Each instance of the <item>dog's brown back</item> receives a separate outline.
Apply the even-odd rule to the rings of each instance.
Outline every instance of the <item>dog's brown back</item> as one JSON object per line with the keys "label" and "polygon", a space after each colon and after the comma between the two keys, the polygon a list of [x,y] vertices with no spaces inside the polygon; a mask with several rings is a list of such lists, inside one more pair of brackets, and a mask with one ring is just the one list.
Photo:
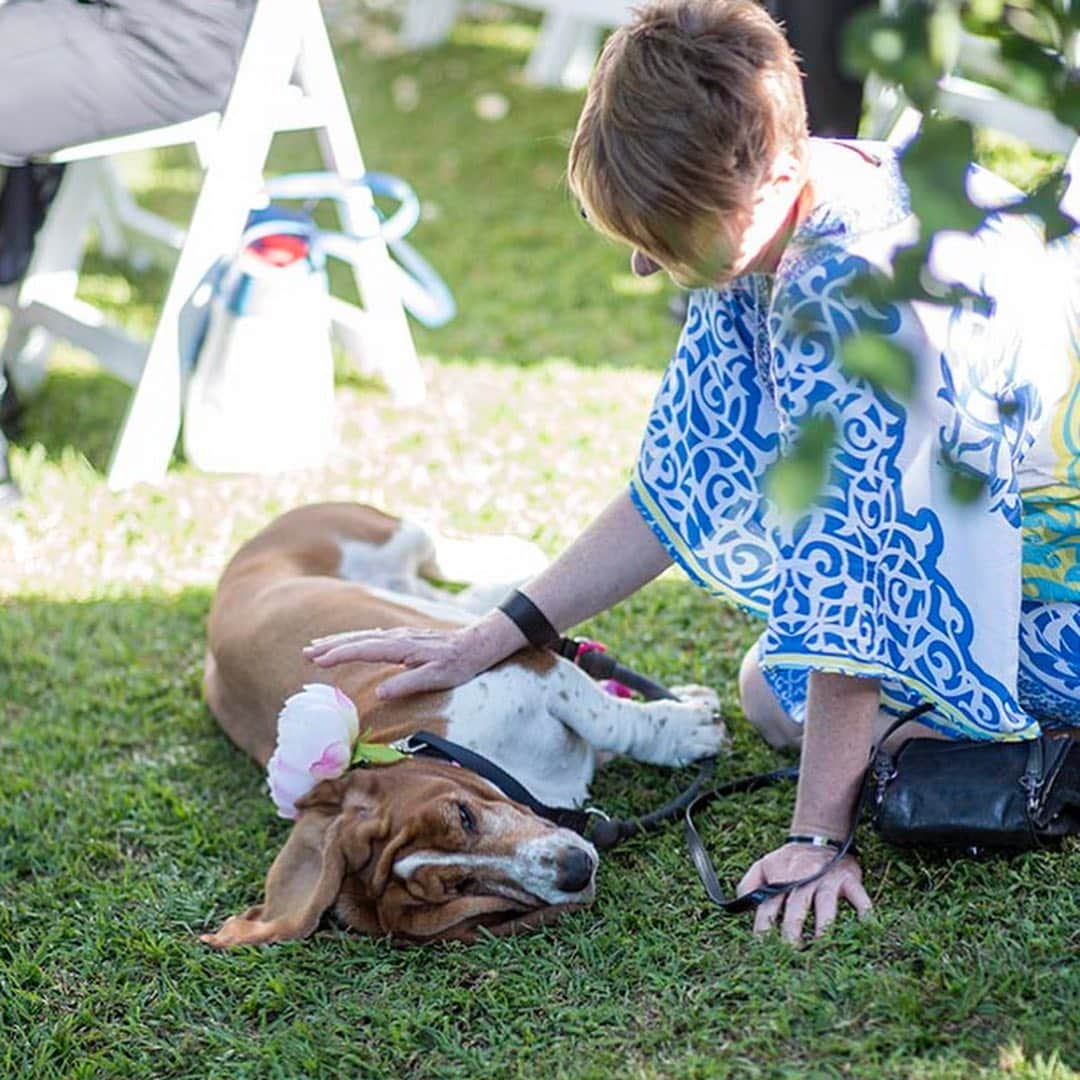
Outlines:
{"label": "dog's brown back", "polygon": [[373,688],[397,668],[393,665],[354,662],[323,670],[305,659],[300,651],[311,639],[343,631],[409,625],[437,628],[449,625],[372,593],[363,583],[341,578],[344,540],[380,546],[392,540],[401,521],[365,505],[324,502],[283,514],[243,546],[230,561],[220,582],[210,611],[205,672],[205,697],[223,729],[236,744],[263,766],[274,751],[277,715],[285,699],[307,683],[327,683],[340,687],[357,706],[362,728],[372,728],[379,741],[391,741],[423,726],[440,732],[444,693],[422,695],[401,701],[379,702]]}

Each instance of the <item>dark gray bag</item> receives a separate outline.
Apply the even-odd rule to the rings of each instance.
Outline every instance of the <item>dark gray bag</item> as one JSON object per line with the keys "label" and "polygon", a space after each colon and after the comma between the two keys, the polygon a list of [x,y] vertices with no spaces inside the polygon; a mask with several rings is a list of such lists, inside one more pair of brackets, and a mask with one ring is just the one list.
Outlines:
{"label": "dark gray bag", "polygon": [[893,752],[878,750],[867,773],[871,822],[886,842],[903,847],[926,847],[973,853],[996,850],[1021,850],[1034,848],[1080,829],[1080,746],[1071,739],[1042,736],[1037,739],[1009,743],[967,740],[909,739]]}

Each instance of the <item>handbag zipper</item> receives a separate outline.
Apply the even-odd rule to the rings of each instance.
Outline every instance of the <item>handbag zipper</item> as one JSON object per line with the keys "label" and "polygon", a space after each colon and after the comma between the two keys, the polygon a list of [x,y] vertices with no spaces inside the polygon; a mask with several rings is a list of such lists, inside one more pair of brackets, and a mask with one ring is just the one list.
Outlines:
{"label": "handbag zipper", "polygon": [[878,751],[873,762],[872,772],[875,786],[874,803],[876,807],[880,807],[883,801],[888,784],[896,777],[897,773],[894,760],[891,754],[883,751]]}
{"label": "handbag zipper", "polygon": [[[1068,757],[1071,747],[1070,741],[1066,739],[1053,740],[1048,747],[1044,736],[1040,736],[1039,771],[1037,782],[1030,791],[1025,784],[1025,791],[1029,793],[1029,798],[1033,795],[1037,801],[1032,811],[1030,801],[1028,810],[1034,814],[1033,823],[1036,827],[1043,828],[1048,824],[1043,818],[1047,801],[1063,765]],[[1020,782],[1026,780],[1030,768]],[[1044,760],[1049,755],[1049,761]]]}
{"label": "handbag zipper", "polygon": [[1031,741],[1024,773],[1020,778],[1019,782],[1026,795],[1026,806],[1029,819],[1033,829],[1036,823],[1036,816],[1040,807],[1040,796],[1043,786],[1044,752],[1042,737],[1040,736]]}

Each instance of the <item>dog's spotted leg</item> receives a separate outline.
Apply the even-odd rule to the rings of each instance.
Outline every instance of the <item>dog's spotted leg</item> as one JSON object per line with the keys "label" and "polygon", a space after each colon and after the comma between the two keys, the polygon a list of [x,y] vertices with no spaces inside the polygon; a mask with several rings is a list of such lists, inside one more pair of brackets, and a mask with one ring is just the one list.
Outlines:
{"label": "dog's spotted leg", "polygon": [[551,715],[586,739],[597,751],[612,751],[646,763],[675,766],[720,752],[726,740],[726,728],[717,713],[717,698],[714,692],[704,687],[681,687],[678,694],[682,700],[641,703],[608,695],[586,674],[568,662],[557,665],[545,679],[546,705]]}

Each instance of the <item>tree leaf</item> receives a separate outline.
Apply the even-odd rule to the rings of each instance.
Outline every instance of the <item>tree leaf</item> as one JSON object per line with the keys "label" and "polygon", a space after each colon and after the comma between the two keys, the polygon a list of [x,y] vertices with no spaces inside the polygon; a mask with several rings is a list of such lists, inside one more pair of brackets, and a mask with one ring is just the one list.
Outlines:
{"label": "tree leaf", "polygon": [[1004,13],[1004,0],[969,0],[963,15],[966,27],[972,32],[989,35],[993,34],[999,29],[999,25]]}
{"label": "tree leaf", "polygon": [[1069,234],[1076,228],[1076,222],[1060,210],[1060,201],[1064,191],[1065,183],[1064,174],[1060,171],[1047,179],[1033,192],[1020,202],[1012,204],[1001,212],[1006,213],[1030,214],[1041,219],[1045,227],[1047,240],[1053,240]]}
{"label": "tree leaf", "polygon": [[1056,96],[1053,109],[1055,117],[1063,123],[1075,130],[1080,131],[1080,83],[1074,78],[1069,78]]}
{"label": "tree leaf", "polygon": [[974,231],[982,222],[986,212],[972,205],[967,196],[966,179],[970,164],[974,159],[974,142],[971,124],[961,120],[928,117],[924,121],[920,135],[905,149],[901,164],[903,175],[910,192],[913,210],[919,219],[923,236],[945,229]]}
{"label": "tree leaf", "polygon": [[956,462],[943,449],[940,460],[948,474],[948,494],[953,501],[962,505],[970,505],[980,498],[987,486],[988,481],[986,477]]}
{"label": "tree leaf", "polygon": [[391,764],[404,759],[408,755],[386,744],[367,741],[372,734],[372,729],[368,728],[361,732],[359,738],[354,746],[350,760],[352,765],[376,765]]}
{"label": "tree leaf", "polygon": [[986,486],[986,478],[951,466],[949,470],[948,494],[956,502],[962,505],[969,505],[977,501],[981,496]]}
{"label": "tree leaf", "polygon": [[998,87],[1016,99],[1036,106],[1045,107],[1053,101],[1058,87],[1065,82],[1066,71],[1061,57],[1049,52],[1044,46],[1019,35],[1009,35],[1002,40],[1002,55],[1009,77],[1008,82]]}
{"label": "tree leaf", "polygon": [[862,275],[853,282],[848,291],[852,297],[865,299],[876,307],[883,307],[893,303],[917,300],[923,302],[953,306],[966,301],[976,306],[989,304],[986,299],[960,284],[947,284],[939,280],[925,264],[928,254],[928,244],[921,243],[897,250],[894,254],[891,266],[891,276],[871,267],[868,273]]}
{"label": "tree leaf", "polygon": [[912,0],[896,15],[886,15],[870,10],[858,13],[847,22],[842,33],[842,54],[846,69],[860,79],[872,70],[888,81],[900,84],[916,106],[925,109],[931,104],[938,78],[945,72],[935,65],[931,57],[929,22],[934,10],[927,0]]}
{"label": "tree leaf", "polygon": [[873,334],[863,333],[848,337],[841,342],[840,353],[842,367],[851,376],[865,378],[879,388],[889,391],[905,400],[909,400],[913,392],[915,380],[915,366],[913,358],[907,350],[883,337]]}
{"label": "tree leaf", "polygon": [[829,416],[820,415],[808,417],[799,425],[800,429],[788,453],[772,464],[768,469],[765,480],[766,493],[783,511],[796,512],[808,509],[824,486],[827,475],[830,452],[835,442],[836,432],[835,421]]}
{"label": "tree leaf", "polygon": [[927,31],[930,57],[936,70],[947,71],[954,67],[960,55],[962,27],[957,6],[953,3],[940,3],[930,14],[927,21]]}

